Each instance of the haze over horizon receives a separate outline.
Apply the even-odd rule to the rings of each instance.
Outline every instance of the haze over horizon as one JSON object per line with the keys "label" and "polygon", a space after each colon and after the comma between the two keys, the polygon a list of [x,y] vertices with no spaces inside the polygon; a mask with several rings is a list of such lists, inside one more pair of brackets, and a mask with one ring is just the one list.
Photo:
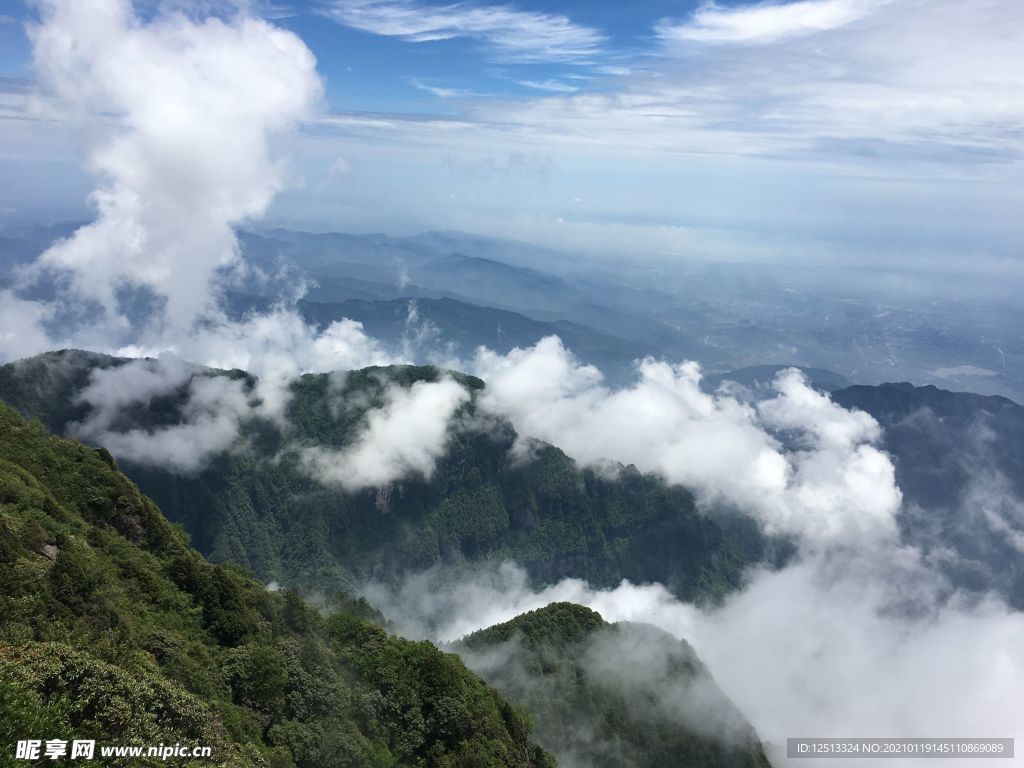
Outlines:
{"label": "haze over horizon", "polygon": [[[1024,10],[1014,0],[803,0],[793,3],[698,4],[689,0],[663,0],[641,4],[552,2],[434,4],[419,0],[344,0],[280,2],[140,2],[141,19],[162,13],[215,13],[229,20],[241,6],[296,34],[314,57],[323,89],[293,131],[273,139],[274,155],[287,158],[284,188],[266,211],[264,223],[317,231],[412,233],[434,229],[456,229],[614,259],[702,259],[836,265],[973,275],[981,273],[1016,282],[1022,275],[1020,204],[1024,203],[1019,82],[1024,76]],[[33,6],[7,0],[0,24],[0,175],[20,182],[0,190],[0,220],[90,218],[88,154],[94,131],[56,98],[31,61]]]}

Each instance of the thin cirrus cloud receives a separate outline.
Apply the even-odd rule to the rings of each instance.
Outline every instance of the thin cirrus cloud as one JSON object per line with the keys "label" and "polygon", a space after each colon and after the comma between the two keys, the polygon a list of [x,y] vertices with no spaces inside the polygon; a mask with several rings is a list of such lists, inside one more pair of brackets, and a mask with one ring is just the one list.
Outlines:
{"label": "thin cirrus cloud", "polygon": [[671,152],[759,155],[799,162],[822,160],[833,164],[842,156],[857,164],[873,152],[914,166],[925,160],[944,162],[951,171],[965,163],[1013,164],[1024,154],[1018,126],[1024,114],[1018,88],[1024,69],[1024,5],[1014,0],[983,0],[970,4],[948,0],[805,0],[729,8],[706,5],[683,23],[662,22],[658,28],[664,47],[654,75],[633,77],[616,90],[537,99],[527,103],[481,105],[478,112],[503,125],[545,126],[548,136],[585,136],[611,150],[627,146]]}
{"label": "thin cirrus cloud", "polygon": [[578,87],[553,79],[548,79],[543,81],[531,80],[526,80],[518,81],[519,85],[536,90],[552,93],[574,93],[580,90]]}
{"label": "thin cirrus cloud", "polygon": [[437,86],[417,78],[412,78],[408,81],[414,88],[425,92],[437,98],[445,99],[466,97],[472,95],[469,90]]}
{"label": "thin cirrus cloud", "polygon": [[656,33],[662,40],[720,43],[751,43],[770,42],[790,37],[817,33],[839,28],[862,19],[891,0],[800,0],[786,3],[772,2],[749,6],[723,7],[712,2],[701,6],[689,21],[685,23],[664,19],[656,27]]}
{"label": "thin cirrus cloud", "polygon": [[[951,174],[968,165],[1014,164],[1024,153],[1018,127],[1024,114],[1018,94],[1024,63],[1024,5],[1015,0],[978,0],[970,5],[953,0],[800,0],[740,6],[704,5],[688,18],[658,23],[661,48],[642,70],[596,92],[581,81],[537,77],[517,79],[518,85],[538,92],[534,99],[475,98],[460,116],[481,143],[490,135],[503,146],[512,130],[571,153],[582,142],[611,153],[636,151],[696,155],[763,157],[789,162],[863,165],[876,156],[887,158],[883,173],[896,173],[901,162],[913,173],[924,163],[943,163]],[[349,0],[364,9],[385,7],[379,0]],[[454,126],[445,123],[434,140],[449,141]],[[470,6],[446,6],[445,14],[468,12]],[[417,127],[414,142],[431,141],[431,136]],[[404,122],[395,124],[400,131],[412,127]],[[430,29],[449,29],[438,21]]]}
{"label": "thin cirrus cloud", "polygon": [[427,42],[464,38],[480,41],[491,48],[496,58],[511,61],[529,62],[581,60],[598,53],[605,38],[600,32],[590,27],[577,24],[564,15],[524,11],[510,6],[496,6],[459,3],[440,5],[421,3],[410,0],[335,0],[323,10],[328,17],[348,27],[383,36],[398,37],[411,42]]}

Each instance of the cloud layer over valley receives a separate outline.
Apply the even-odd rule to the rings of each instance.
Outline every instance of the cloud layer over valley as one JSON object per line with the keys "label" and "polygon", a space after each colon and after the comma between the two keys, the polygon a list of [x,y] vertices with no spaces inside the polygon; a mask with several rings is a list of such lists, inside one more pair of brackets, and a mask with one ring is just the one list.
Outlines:
{"label": "cloud layer over valley", "polygon": [[[530,585],[525,572],[512,564],[455,578],[438,571],[408,580],[399,590],[372,584],[364,593],[405,634],[453,642],[467,633],[557,601],[575,602],[596,610],[608,621],[648,622],[690,642],[724,692],[756,728],[775,764],[785,764],[785,738],[800,736],[829,737],[1024,737],[1017,704],[1024,675],[1024,617],[997,599],[978,600],[957,593],[911,550],[894,546],[851,553],[808,556],[782,570],[753,572],[746,587],[719,607],[702,607],[680,602],[663,586],[624,583],[613,590],[596,590],[576,579],[540,588]],[[686,696],[683,690],[665,690],[665,698]],[[629,667],[620,670],[622,678],[630,677]]]}

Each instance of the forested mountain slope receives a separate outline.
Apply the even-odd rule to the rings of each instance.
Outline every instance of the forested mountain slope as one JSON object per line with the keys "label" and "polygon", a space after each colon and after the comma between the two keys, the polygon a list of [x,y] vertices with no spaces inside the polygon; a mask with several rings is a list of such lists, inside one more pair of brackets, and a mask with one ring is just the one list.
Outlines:
{"label": "forested mountain slope", "polygon": [[[745,566],[770,556],[769,546],[751,519],[701,514],[689,493],[628,468],[613,478],[582,468],[555,447],[538,444],[532,461],[522,463],[509,454],[515,436],[509,425],[457,429],[430,480],[414,477],[380,488],[351,492],[324,487],[299,471],[295,456],[284,450],[290,442],[332,447],[345,445],[389,384],[436,380],[442,374],[434,368],[397,367],[348,373],[342,385],[328,375],[305,375],[291,386],[287,434],[258,419],[243,425],[244,450],[223,453],[197,474],[186,475],[122,460],[123,468],[170,518],[189,530],[198,549],[216,562],[239,562],[265,580],[310,587],[335,587],[373,577],[386,580],[438,564],[450,565],[508,558],[522,563],[536,579],[553,580],[566,576],[582,577],[598,585],[616,585],[623,579],[665,582],[681,596],[695,598],[719,595],[738,585]],[[124,364],[117,359],[71,351],[44,355],[0,368],[0,399],[62,433],[89,411],[74,400],[95,368]],[[181,402],[167,396],[123,415],[140,429],[172,419]],[[484,383],[463,377],[465,384],[477,392]],[[470,423],[474,405],[470,402],[463,423]],[[207,374],[244,377],[241,372]]]}
{"label": "forested mountain slope", "polygon": [[455,647],[466,662],[512,701],[529,709],[537,719],[536,738],[557,757],[561,768],[667,768],[727,765],[737,768],[765,768],[769,765],[754,730],[718,688],[690,645],[650,625],[605,622],[599,614],[587,608],[569,603],[556,603],[463,638]]}
{"label": "forested mountain slope", "polygon": [[[456,658],[427,643],[396,639],[363,616],[373,613],[365,604],[338,596],[334,611],[325,617],[305,605],[293,592],[273,593],[236,567],[209,564],[116,467],[108,452],[52,436],[0,404],[0,746],[0,765],[15,765],[12,745],[19,739],[96,739],[98,765],[124,765],[124,758],[101,758],[99,746],[173,744],[210,746],[213,758],[201,764],[294,768],[416,766],[454,768],[554,766],[550,757],[528,741],[528,718],[482,682]],[[157,759],[140,759],[132,764],[166,764]]]}

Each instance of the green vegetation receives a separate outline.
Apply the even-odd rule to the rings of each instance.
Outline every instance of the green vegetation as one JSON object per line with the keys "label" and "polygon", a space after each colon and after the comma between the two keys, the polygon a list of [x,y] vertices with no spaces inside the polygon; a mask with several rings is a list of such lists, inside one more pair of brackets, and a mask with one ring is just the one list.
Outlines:
{"label": "green vegetation", "polygon": [[[485,431],[464,426],[454,432],[449,449],[430,479],[410,478],[386,488],[353,493],[324,488],[300,473],[295,455],[281,450],[296,443],[338,448],[350,441],[362,423],[367,409],[382,403],[386,384],[438,379],[439,371],[428,367],[393,367],[351,372],[343,378],[308,374],[293,384],[287,435],[255,419],[243,425],[243,443],[250,449],[221,455],[198,475],[186,476],[122,460],[122,467],[173,521],[187,529],[195,546],[214,562],[237,562],[264,580],[320,590],[356,585],[368,577],[389,581],[432,566],[512,559],[522,564],[534,579],[546,582],[573,575],[599,586],[614,586],[624,579],[662,582],[684,599],[713,599],[737,587],[746,565],[778,556],[750,518],[702,515],[688,492],[626,467],[614,479],[581,467],[555,447],[540,444],[530,462],[516,463],[508,453],[515,435],[507,423]],[[48,354],[0,368],[0,398],[59,433],[85,414],[70,405],[93,367],[121,364],[116,359],[70,351]],[[128,413],[132,426],[146,427],[174,420],[175,399],[166,397]],[[476,392],[484,386],[480,380],[462,376],[462,382]]]}
{"label": "green vegetation", "polygon": [[550,604],[544,608],[525,613],[510,621],[477,631],[461,641],[462,646],[471,650],[478,650],[516,639],[529,649],[549,648],[563,650],[582,640],[586,639],[595,631],[607,625],[599,613],[583,606],[565,602]]}
{"label": "green vegetation", "polygon": [[726,765],[741,768],[770,768],[754,730],[720,691],[690,646],[655,628],[646,625],[605,623],[597,612],[570,603],[556,603],[466,637],[455,647],[467,663],[513,702],[526,708],[537,719],[536,740],[555,755],[561,768],[709,768]]}
{"label": "green vegetation", "polygon": [[[391,636],[366,617],[374,614],[365,603],[342,596],[329,600],[335,611],[324,616],[308,607],[294,592],[270,592],[235,566],[210,564],[188,546],[186,534],[168,522],[153,503],[119,471],[106,451],[48,435],[44,428],[0,404],[0,766],[13,765],[17,739],[95,739],[105,745],[210,745],[215,765],[300,768],[409,766],[463,768],[554,766],[553,759],[528,741],[528,719],[458,661],[425,642],[412,642]],[[98,757],[95,764],[122,765],[124,760]],[[166,764],[157,759],[140,759],[132,764]]]}

